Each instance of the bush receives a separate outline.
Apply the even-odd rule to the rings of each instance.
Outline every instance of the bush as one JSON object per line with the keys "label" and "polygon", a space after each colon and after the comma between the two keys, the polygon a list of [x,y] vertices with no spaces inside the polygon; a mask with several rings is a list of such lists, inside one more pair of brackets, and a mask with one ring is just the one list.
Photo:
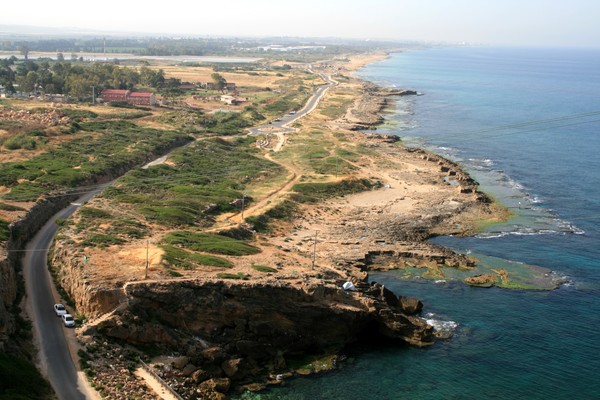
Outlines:
{"label": "bush", "polygon": [[293,197],[294,200],[302,203],[315,203],[320,200],[359,192],[369,190],[380,185],[380,182],[374,183],[366,179],[352,179],[338,182],[314,183],[302,183],[294,185],[292,189],[296,193]]}
{"label": "bush", "polygon": [[19,358],[4,353],[0,353],[0,400],[28,400],[47,399],[52,398],[52,389],[48,382],[40,375],[35,366]]}
{"label": "bush", "polygon": [[250,255],[259,253],[260,249],[248,244],[243,241],[233,239],[229,237],[219,235],[198,233],[180,231],[168,234],[163,239],[163,243],[171,245],[176,245],[191,250],[223,255],[238,256]]}
{"label": "bush", "polygon": [[231,279],[248,280],[249,278],[245,274],[240,272],[240,273],[235,274],[229,273],[218,273],[217,276],[220,279]]}
{"label": "bush", "polygon": [[108,219],[112,218],[112,214],[111,214],[107,211],[91,207],[82,207],[79,211],[80,215],[84,217],[89,218],[93,218]]}
{"label": "bush", "polygon": [[160,246],[165,252],[163,258],[168,264],[186,269],[194,269],[198,266],[202,265],[223,268],[230,268],[234,265],[229,261],[222,258],[189,252],[185,250],[173,246],[165,245]]}
{"label": "bush", "polygon": [[126,241],[116,236],[107,234],[99,233],[95,233],[89,235],[82,243],[82,247],[107,247],[111,245],[117,245],[122,244]]}
{"label": "bush", "polygon": [[277,269],[271,267],[260,265],[252,265],[252,268],[260,272],[271,273],[277,272]]}
{"label": "bush", "polygon": [[262,214],[263,215],[249,217],[245,219],[246,222],[252,225],[255,231],[263,233],[267,233],[271,231],[269,224],[273,219],[280,220],[290,220],[295,214],[298,208],[297,204],[291,201],[286,200]]}
{"label": "bush", "polygon": [[18,150],[16,149],[34,150],[37,146],[37,140],[34,138],[26,134],[19,134],[5,140],[4,143],[4,147],[8,150]]}

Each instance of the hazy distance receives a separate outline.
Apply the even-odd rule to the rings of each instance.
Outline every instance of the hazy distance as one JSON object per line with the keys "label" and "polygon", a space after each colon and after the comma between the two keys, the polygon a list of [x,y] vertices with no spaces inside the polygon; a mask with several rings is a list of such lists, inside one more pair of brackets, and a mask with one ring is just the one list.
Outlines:
{"label": "hazy distance", "polygon": [[90,31],[198,36],[269,36],[332,37],[366,39],[380,39],[460,43],[483,43],[487,44],[600,47],[600,1],[592,0],[348,0],[309,0],[297,1],[263,0],[196,1],[172,0],[163,2],[107,0],[90,3],[72,0],[47,1],[31,0],[25,3],[6,1],[1,6],[0,25],[18,25],[83,29]]}

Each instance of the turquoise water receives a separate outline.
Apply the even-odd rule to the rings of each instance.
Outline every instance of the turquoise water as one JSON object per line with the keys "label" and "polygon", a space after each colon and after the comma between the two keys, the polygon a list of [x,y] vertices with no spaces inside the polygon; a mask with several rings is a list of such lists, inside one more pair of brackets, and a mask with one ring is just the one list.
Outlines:
{"label": "turquoise water", "polygon": [[436,238],[435,242],[460,250],[546,267],[567,278],[568,283],[553,291],[522,291],[472,288],[457,282],[438,283],[402,279],[395,272],[371,274],[371,279],[385,284],[397,293],[423,299],[429,318],[457,323],[454,338],[425,349],[398,346],[350,348],[348,361],[341,370],[316,378],[300,378],[287,382],[285,387],[260,394],[262,399],[600,399],[600,50],[481,48],[441,48],[397,54],[362,71],[362,77],[386,86],[413,89],[425,94],[399,100],[388,133],[401,135],[408,144],[430,148],[461,163],[480,182],[482,187],[516,212],[516,218],[472,238]]}

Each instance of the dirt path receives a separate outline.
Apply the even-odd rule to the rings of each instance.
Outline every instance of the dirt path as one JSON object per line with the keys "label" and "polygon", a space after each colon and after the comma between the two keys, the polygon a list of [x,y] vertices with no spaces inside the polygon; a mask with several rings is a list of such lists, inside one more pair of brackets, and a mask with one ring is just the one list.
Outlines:
{"label": "dirt path", "polygon": [[135,374],[144,380],[147,386],[151,388],[161,399],[166,400],[180,400],[162,386],[163,385],[153,376],[143,368],[138,368],[135,372]]}

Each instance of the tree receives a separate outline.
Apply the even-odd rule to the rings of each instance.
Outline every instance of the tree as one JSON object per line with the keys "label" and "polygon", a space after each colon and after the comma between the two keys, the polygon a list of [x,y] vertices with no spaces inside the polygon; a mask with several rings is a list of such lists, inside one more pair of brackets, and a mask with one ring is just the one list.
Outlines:
{"label": "tree", "polygon": [[29,47],[25,45],[23,45],[18,47],[19,52],[23,55],[25,60],[28,60],[28,56],[30,51]]}
{"label": "tree", "polygon": [[35,91],[37,87],[39,79],[39,75],[34,71],[30,71],[24,76],[20,77],[19,82],[19,88],[21,92],[26,92],[30,93]]}
{"label": "tree", "polygon": [[213,81],[215,85],[215,89],[218,90],[223,90],[225,87],[227,82],[226,81],[224,77],[217,73],[213,73],[212,75],[211,73],[211,78]]}
{"label": "tree", "polygon": [[182,94],[180,87],[181,81],[175,78],[170,78],[163,86],[162,92],[163,96],[171,102],[175,102],[174,101],[176,97]]}
{"label": "tree", "polygon": [[58,52],[57,55],[57,61],[59,62],[63,62],[65,60],[64,55],[62,52]]}

